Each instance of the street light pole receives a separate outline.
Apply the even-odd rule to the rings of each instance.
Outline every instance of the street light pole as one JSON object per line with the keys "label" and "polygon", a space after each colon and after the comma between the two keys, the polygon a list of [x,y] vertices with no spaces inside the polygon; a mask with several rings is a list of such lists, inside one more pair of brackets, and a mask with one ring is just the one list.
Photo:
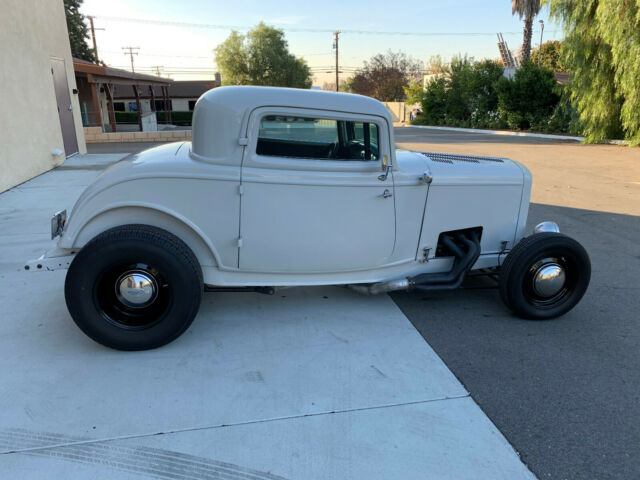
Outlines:
{"label": "street light pole", "polygon": [[538,66],[540,66],[542,50],[543,35],[544,29],[544,22],[543,20],[539,20],[539,22],[541,25],[541,33],[539,50],[538,55]]}

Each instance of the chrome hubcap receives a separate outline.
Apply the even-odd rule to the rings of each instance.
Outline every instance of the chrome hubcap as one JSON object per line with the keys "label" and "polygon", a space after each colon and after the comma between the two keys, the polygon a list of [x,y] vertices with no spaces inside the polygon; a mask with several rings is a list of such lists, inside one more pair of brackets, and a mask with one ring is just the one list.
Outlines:
{"label": "chrome hubcap", "polygon": [[546,263],[546,264],[539,266],[536,270],[533,277],[533,287],[535,292],[541,297],[547,298],[552,297],[561,291],[565,284],[566,276],[564,268],[556,263]]}
{"label": "chrome hubcap", "polygon": [[158,289],[155,278],[147,272],[138,270],[124,272],[116,281],[115,290],[116,296],[124,305],[134,308],[142,308],[152,304],[156,297]]}

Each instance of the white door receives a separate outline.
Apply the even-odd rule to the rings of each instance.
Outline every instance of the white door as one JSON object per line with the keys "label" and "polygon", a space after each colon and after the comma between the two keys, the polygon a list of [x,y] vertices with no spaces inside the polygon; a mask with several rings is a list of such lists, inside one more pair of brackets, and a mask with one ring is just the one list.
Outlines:
{"label": "white door", "polygon": [[241,226],[240,231],[239,266],[241,270],[261,272],[334,272],[374,268],[386,264],[393,251],[395,239],[395,216],[392,174],[381,180],[382,158],[389,155],[388,126],[383,118],[352,115],[328,115],[314,111],[290,109],[283,111],[260,109],[252,112],[248,127],[248,140],[242,166]]}

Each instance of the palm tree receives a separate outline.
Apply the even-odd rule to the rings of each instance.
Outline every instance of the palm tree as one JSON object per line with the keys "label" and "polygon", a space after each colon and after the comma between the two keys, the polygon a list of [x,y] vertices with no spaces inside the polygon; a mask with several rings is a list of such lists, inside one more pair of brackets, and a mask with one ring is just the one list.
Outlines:
{"label": "palm tree", "polygon": [[532,28],[534,17],[538,14],[541,9],[541,0],[512,0],[512,14],[518,14],[521,20],[524,18],[524,26],[522,52],[522,61],[527,61],[530,59],[532,34]]}

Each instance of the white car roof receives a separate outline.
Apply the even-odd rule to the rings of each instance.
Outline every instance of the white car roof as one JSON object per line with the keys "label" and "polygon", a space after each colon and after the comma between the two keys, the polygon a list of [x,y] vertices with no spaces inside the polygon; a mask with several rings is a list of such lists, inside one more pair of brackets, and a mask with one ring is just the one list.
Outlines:
{"label": "white car roof", "polygon": [[257,108],[264,107],[291,107],[343,112],[384,117],[391,128],[392,122],[390,111],[380,102],[372,98],[353,94],[301,89],[274,87],[242,86],[228,86],[211,89],[202,95],[195,106],[193,117],[193,131],[192,152],[201,157],[220,157],[232,154],[238,147],[238,140],[243,121],[248,113]]}

